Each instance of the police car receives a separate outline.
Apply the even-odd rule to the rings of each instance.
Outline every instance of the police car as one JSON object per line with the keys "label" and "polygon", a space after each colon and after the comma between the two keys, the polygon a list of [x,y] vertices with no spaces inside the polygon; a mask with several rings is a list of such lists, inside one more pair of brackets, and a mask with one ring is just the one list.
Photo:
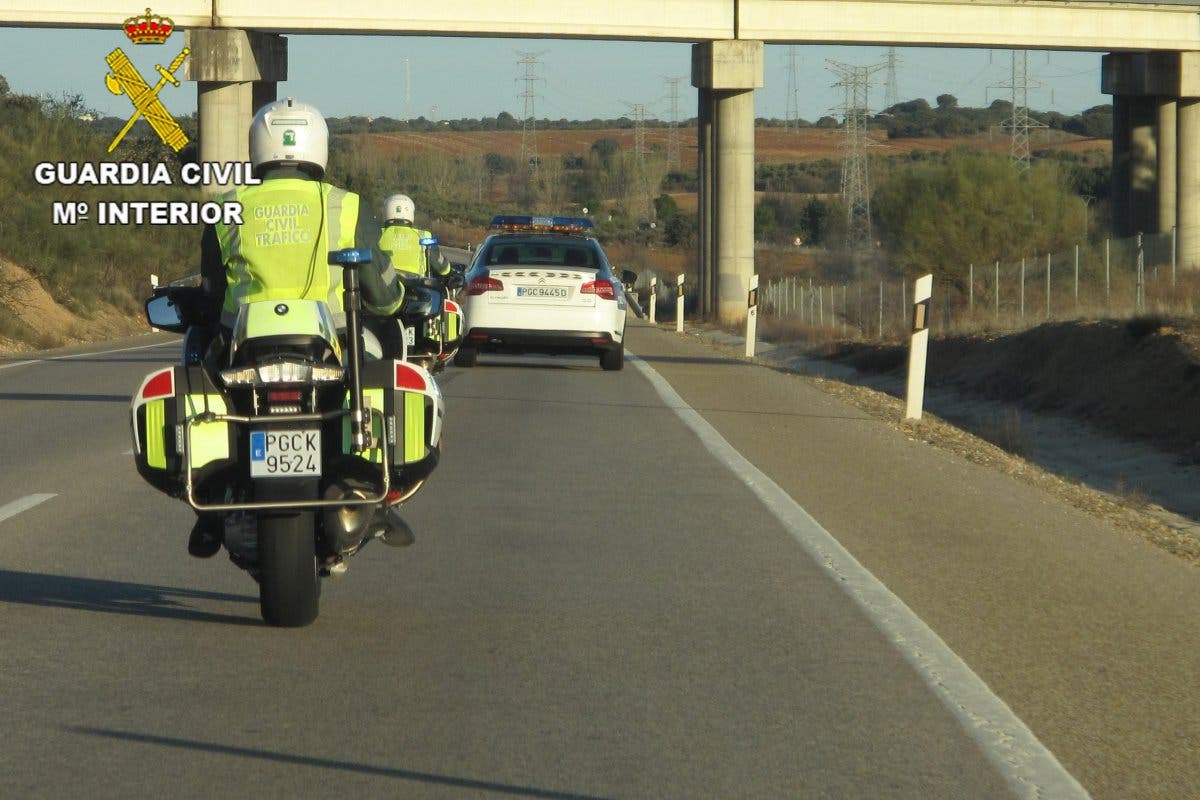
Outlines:
{"label": "police car", "polygon": [[625,327],[626,305],[622,283],[632,283],[637,276],[626,269],[618,279],[594,234],[592,222],[586,218],[503,215],[492,218],[492,232],[479,248],[465,276],[465,287],[461,297],[467,329],[454,363],[461,367],[474,367],[478,353],[532,353],[597,355],[604,370],[621,370],[624,360],[623,336]]}

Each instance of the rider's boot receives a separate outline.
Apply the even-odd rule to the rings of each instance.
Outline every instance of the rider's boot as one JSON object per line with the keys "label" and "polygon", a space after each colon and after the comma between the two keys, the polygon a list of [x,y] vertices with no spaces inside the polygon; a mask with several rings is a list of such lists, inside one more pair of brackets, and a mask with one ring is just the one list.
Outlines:
{"label": "rider's boot", "polygon": [[189,538],[188,545],[188,554],[198,558],[209,558],[215,555],[220,549],[223,541],[224,527],[222,518],[219,514],[211,513],[198,514]]}

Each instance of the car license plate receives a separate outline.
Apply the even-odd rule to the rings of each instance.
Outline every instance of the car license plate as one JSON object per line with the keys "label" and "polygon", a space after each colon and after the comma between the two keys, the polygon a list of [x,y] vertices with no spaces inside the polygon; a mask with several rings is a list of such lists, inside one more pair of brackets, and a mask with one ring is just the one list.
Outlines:
{"label": "car license plate", "polygon": [[517,297],[524,297],[553,298],[565,299],[569,296],[567,287],[555,286],[517,286]]}
{"label": "car license plate", "polygon": [[253,430],[250,435],[250,474],[252,478],[306,476],[321,476],[321,431],[317,429],[304,429],[276,430]]}

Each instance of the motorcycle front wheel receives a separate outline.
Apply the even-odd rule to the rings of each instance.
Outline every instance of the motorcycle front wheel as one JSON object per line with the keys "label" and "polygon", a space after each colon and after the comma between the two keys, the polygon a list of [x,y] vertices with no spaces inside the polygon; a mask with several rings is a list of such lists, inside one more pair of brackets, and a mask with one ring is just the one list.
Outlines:
{"label": "motorcycle front wheel", "polygon": [[258,518],[258,553],[260,573],[260,604],[262,617],[268,625],[280,627],[302,627],[310,624],[317,618],[319,610],[319,586],[315,560],[314,516],[311,511],[286,514],[261,514]]}

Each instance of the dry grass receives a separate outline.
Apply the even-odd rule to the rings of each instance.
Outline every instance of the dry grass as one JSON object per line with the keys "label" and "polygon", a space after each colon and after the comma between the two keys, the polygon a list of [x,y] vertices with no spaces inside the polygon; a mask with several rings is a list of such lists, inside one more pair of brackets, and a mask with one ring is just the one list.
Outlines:
{"label": "dry grass", "polygon": [[1012,407],[1008,407],[978,421],[978,436],[1016,456],[1026,458],[1033,453],[1025,431],[1020,411]]}

